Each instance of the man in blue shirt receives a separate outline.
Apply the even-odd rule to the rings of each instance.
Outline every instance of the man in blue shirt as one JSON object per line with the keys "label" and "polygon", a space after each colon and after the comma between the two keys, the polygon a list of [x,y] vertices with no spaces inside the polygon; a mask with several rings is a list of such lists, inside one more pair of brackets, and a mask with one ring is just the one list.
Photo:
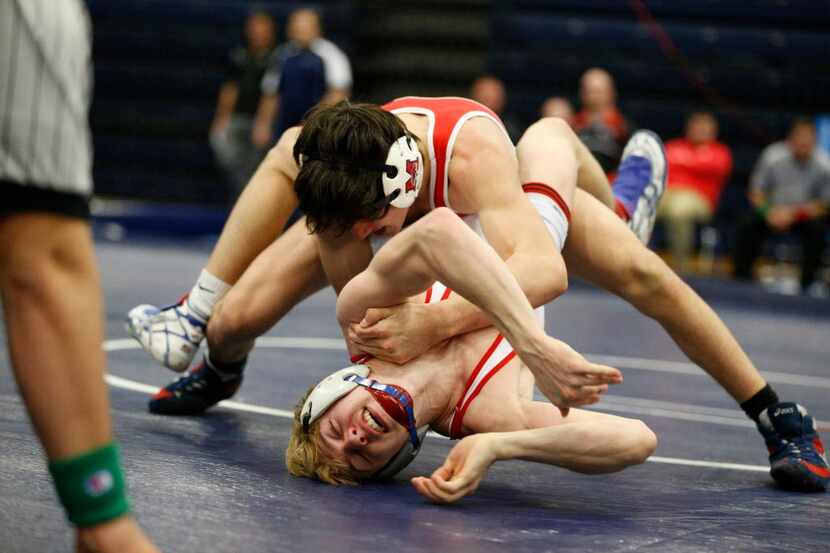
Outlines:
{"label": "man in blue shirt", "polygon": [[347,97],[352,84],[351,68],[347,57],[337,46],[322,37],[319,16],[314,10],[301,9],[292,13],[288,21],[286,30],[289,42],[279,48],[276,54],[274,63],[265,74],[262,83],[262,93],[253,134],[254,143],[263,146],[270,145],[271,141],[280,137],[285,130],[300,123],[306,112],[319,102],[333,104]]}

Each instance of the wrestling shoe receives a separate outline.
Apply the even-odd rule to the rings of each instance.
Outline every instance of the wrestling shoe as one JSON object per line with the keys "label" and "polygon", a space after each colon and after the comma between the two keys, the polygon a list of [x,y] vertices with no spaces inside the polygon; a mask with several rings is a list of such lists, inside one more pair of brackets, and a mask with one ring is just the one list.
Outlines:
{"label": "wrestling shoe", "polygon": [[185,296],[179,303],[161,308],[150,305],[139,305],[128,312],[126,320],[126,331],[158,362],[176,372],[184,372],[190,364],[204,338],[208,319],[196,313]]}
{"label": "wrestling shoe", "polygon": [[203,360],[185,375],[161,389],[152,397],[148,404],[150,413],[166,415],[199,415],[222,400],[232,397],[240,387],[243,379],[242,372],[237,375],[230,375],[223,378]]}
{"label": "wrestling shoe", "polygon": [[622,204],[629,216],[628,224],[643,244],[647,245],[651,236],[657,214],[657,207],[666,187],[667,169],[667,160],[661,139],[653,131],[641,130],[634,134],[624,148],[621,161],[613,187],[614,196]]}
{"label": "wrestling shoe", "polygon": [[760,413],[757,425],[766,442],[771,468],[770,474],[781,488],[799,491],[825,491],[830,480],[830,474],[823,444],[816,431],[814,421],[803,406],[790,402],[782,402],[772,405]]}

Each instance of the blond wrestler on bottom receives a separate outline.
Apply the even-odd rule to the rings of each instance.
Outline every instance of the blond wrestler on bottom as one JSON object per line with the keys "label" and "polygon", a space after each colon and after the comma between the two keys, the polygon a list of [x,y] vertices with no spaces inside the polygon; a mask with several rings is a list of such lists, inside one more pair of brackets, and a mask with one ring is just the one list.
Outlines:
{"label": "blond wrestler on bottom", "polygon": [[[437,209],[397,235],[373,259],[368,268],[348,283],[338,297],[337,316],[345,332],[349,325],[362,319],[367,309],[410,301],[435,303],[457,292],[489,314],[496,328],[481,329],[443,342],[403,365],[365,357],[361,363],[335,372],[309,391],[296,407],[292,437],[285,453],[289,472],[335,484],[352,484],[374,477],[392,477],[416,456],[427,429],[460,441],[432,476],[412,478],[413,485],[424,496],[436,502],[453,502],[474,491],[493,461],[520,459],[550,464],[587,474],[614,472],[644,461],[655,450],[657,438],[642,421],[572,408],[567,418],[551,403],[533,400],[534,376],[516,355],[511,344],[548,341],[542,326],[515,278],[496,252],[449,210]],[[597,384],[592,392],[598,396],[608,388],[606,384]]]}

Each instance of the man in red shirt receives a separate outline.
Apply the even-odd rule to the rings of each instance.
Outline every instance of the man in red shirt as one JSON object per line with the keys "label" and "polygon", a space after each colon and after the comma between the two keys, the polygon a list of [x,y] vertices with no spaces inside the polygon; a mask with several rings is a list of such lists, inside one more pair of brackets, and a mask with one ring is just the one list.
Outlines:
{"label": "man in red shirt", "polygon": [[713,114],[703,111],[691,113],[686,123],[685,136],[670,141],[665,145],[669,168],[668,188],[658,210],[658,216],[666,225],[674,268],[681,274],[689,270],[689,259],[694,246],[694,232],[695,224],[709,221],[714,213],[722,189],[731,172],[732,160],[730,149],[725,145],[717,141],[718,124]]}

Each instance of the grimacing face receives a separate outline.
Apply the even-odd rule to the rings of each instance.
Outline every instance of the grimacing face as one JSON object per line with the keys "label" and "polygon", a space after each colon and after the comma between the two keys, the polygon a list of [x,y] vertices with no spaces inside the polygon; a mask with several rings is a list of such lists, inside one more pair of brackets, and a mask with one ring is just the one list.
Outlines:
{"label": "grimacing face", "polygon": [[388,415],[367,389],[361,386],[357,387],[333,404],[318,420],[322,445],[324,454],[347,463],[359,476],[368,477],[384,467],[409,439],[407,430]]}

